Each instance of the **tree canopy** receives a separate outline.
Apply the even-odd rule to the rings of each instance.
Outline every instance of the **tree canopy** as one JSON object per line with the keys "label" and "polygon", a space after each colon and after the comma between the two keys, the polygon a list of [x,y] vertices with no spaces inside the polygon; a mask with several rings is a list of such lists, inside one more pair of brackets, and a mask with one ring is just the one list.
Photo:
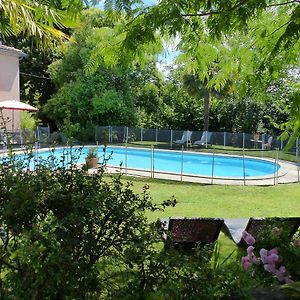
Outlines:
{"label": "tree canopy", "polygon": [[[106,8],[114,7],[128,11],[128,7],[131,7],[136,16],[133,21],[128,22],[127,30],[130,31],[123,44],[129,47],[135,47],[146,40],[150,40],[156,38],[154,33],[157,29],[164,35],[175,37],[178,33],[182,34],[188,29],[209,33],[212,38],[219,38],[224,34],[229,34],[236,31],[243,32],[247,32],[249,25],[251,21],[259,18],[263,12],[270,11],[287,14],[287,18],[286,22],[276,28],[272,34],[280,30],[281,34],[277,37],[275,43],[270,52],[270,56],[276,55],[281,49],[286,49],[298,42],[299,38],[300,26],[299,20],[300,11],[299,0],[286,1],[284,0],[271,0],[253,1],[237,0],[233,1],[221,0],[208,0],[204,1],[190,0],[185,0],[181,1],[175,0],[163,0],[150,7],[144,8],[140,1],[122,0],[106,0]],[[135,7],[141,5],[139,10]]]}

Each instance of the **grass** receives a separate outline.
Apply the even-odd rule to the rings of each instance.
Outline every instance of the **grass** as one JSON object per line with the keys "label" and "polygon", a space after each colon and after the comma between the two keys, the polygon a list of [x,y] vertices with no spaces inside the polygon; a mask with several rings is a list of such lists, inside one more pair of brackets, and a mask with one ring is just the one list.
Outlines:
{"label": "grass", "polygon": [[156,212],[148,216],[152,220],[165,216],[207,217],[232,218],[260,217],[281,216],[300,216],[299,193],[300,195],[300,184],[289,184],[263,187],[259,186],[233,186],[207,185],[192,183],[177,182],[164,180],[159,180],[132,178],[127,178],[133,181],[135,191],[139,192],[146,183],[150,185],[150,193],[155,203],[159,203],[173,196],[177,199],[178,203],[174,208],[167,208],[165,212]]}
{"label": "grass", "polygon": [[[151,222],[161,217],[181,216],[182,217],[203,217],[226,218],[272,217],[273,216],[300,216],[299,193],[300,195],[300,184],[289,184],[265,187],[257,186],[235,186],[205,185],[199,184],[178,182],[163,180],[132,178],[125,178],[133,182],[133,188],[136,192],[140,192],[143,186],[147,183],[150,187],[150,193],[155,203],[159,203],[173,196],[178,200],[178,204],[174,207],[167,208],[164,212],[150,212],[147,216]],[[221,232],[219,240],[221,251],[221,258],[226,258],[236,247],[234,243]]]}

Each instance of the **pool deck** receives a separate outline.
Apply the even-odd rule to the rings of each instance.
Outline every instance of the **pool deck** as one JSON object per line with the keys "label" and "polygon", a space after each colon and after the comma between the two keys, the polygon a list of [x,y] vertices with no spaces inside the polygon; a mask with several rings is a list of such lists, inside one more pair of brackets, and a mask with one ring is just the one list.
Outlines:
{"label": "pool deck", "polygon": [[280,167],[281,167],[279,171],[273,174],[268,176],[252,177],[245,177],[245,179],[240,177],[231,177],[223,178],[225,177],[214,178],[201,176],[189,175],[174,174],[170,173],[156,172],[145,171],[133,169],[126,169],[124,168],[107,166],[106,169],[108,173],[121,173],[125,175],[139,177],[160,179],[164,179],[177,181],[198,183],[205,184],[228,185],[235,185],[268,186],[280,184],[295,183],[300,181],[300,167],[298,168],[296,164],[285,161],[279,161]]}

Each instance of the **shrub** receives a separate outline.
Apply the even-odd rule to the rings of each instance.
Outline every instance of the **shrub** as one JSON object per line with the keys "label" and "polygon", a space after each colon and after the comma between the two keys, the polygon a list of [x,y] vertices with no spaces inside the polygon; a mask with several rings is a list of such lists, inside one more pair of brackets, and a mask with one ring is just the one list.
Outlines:
{"label": "shrub", "polygon": [[[24,169],[24,164],[18,166],[16,156],[10,156],[0,166],[0,229],[2,242],[0,246],[1,297],[8,297],[16,299],[74,299],[95,298],[99,299],[101,295],[106,295],[111,290],[109,276],[102,271],[102,265],[114,257],[121,264],[124,257],[138,245],[147,241],[149,246],[154,243],[159,235],[158,230],[151,232],[148,227],[145,211],[161,209],[172,202],[157,206],[152,203],[146,186],[141,195],[134,193],[131,187],[131,183],[124,183],[119,176],[104,177],[104,168],[99,168],[97,173],[89,175],[84,168],[79,168],[74,164],[68,164],[68,168],[61,166],[61,162],[56,162],[52,158],[51,169],[48,162],[39,162],[34,172]],[[127,262],[122,263],[125,267]]]}

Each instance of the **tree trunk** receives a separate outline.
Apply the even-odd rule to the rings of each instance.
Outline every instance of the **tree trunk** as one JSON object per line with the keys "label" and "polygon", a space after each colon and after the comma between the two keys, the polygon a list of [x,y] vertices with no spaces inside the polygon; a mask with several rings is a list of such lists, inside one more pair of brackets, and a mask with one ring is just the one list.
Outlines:
{"label": "tree trunk", "polygon": [[209,131],[209,118],[210,102],[210,93],[207,89],[204,94],[204,109],[203,120],[204,124],[203,127],[203,131]]}

